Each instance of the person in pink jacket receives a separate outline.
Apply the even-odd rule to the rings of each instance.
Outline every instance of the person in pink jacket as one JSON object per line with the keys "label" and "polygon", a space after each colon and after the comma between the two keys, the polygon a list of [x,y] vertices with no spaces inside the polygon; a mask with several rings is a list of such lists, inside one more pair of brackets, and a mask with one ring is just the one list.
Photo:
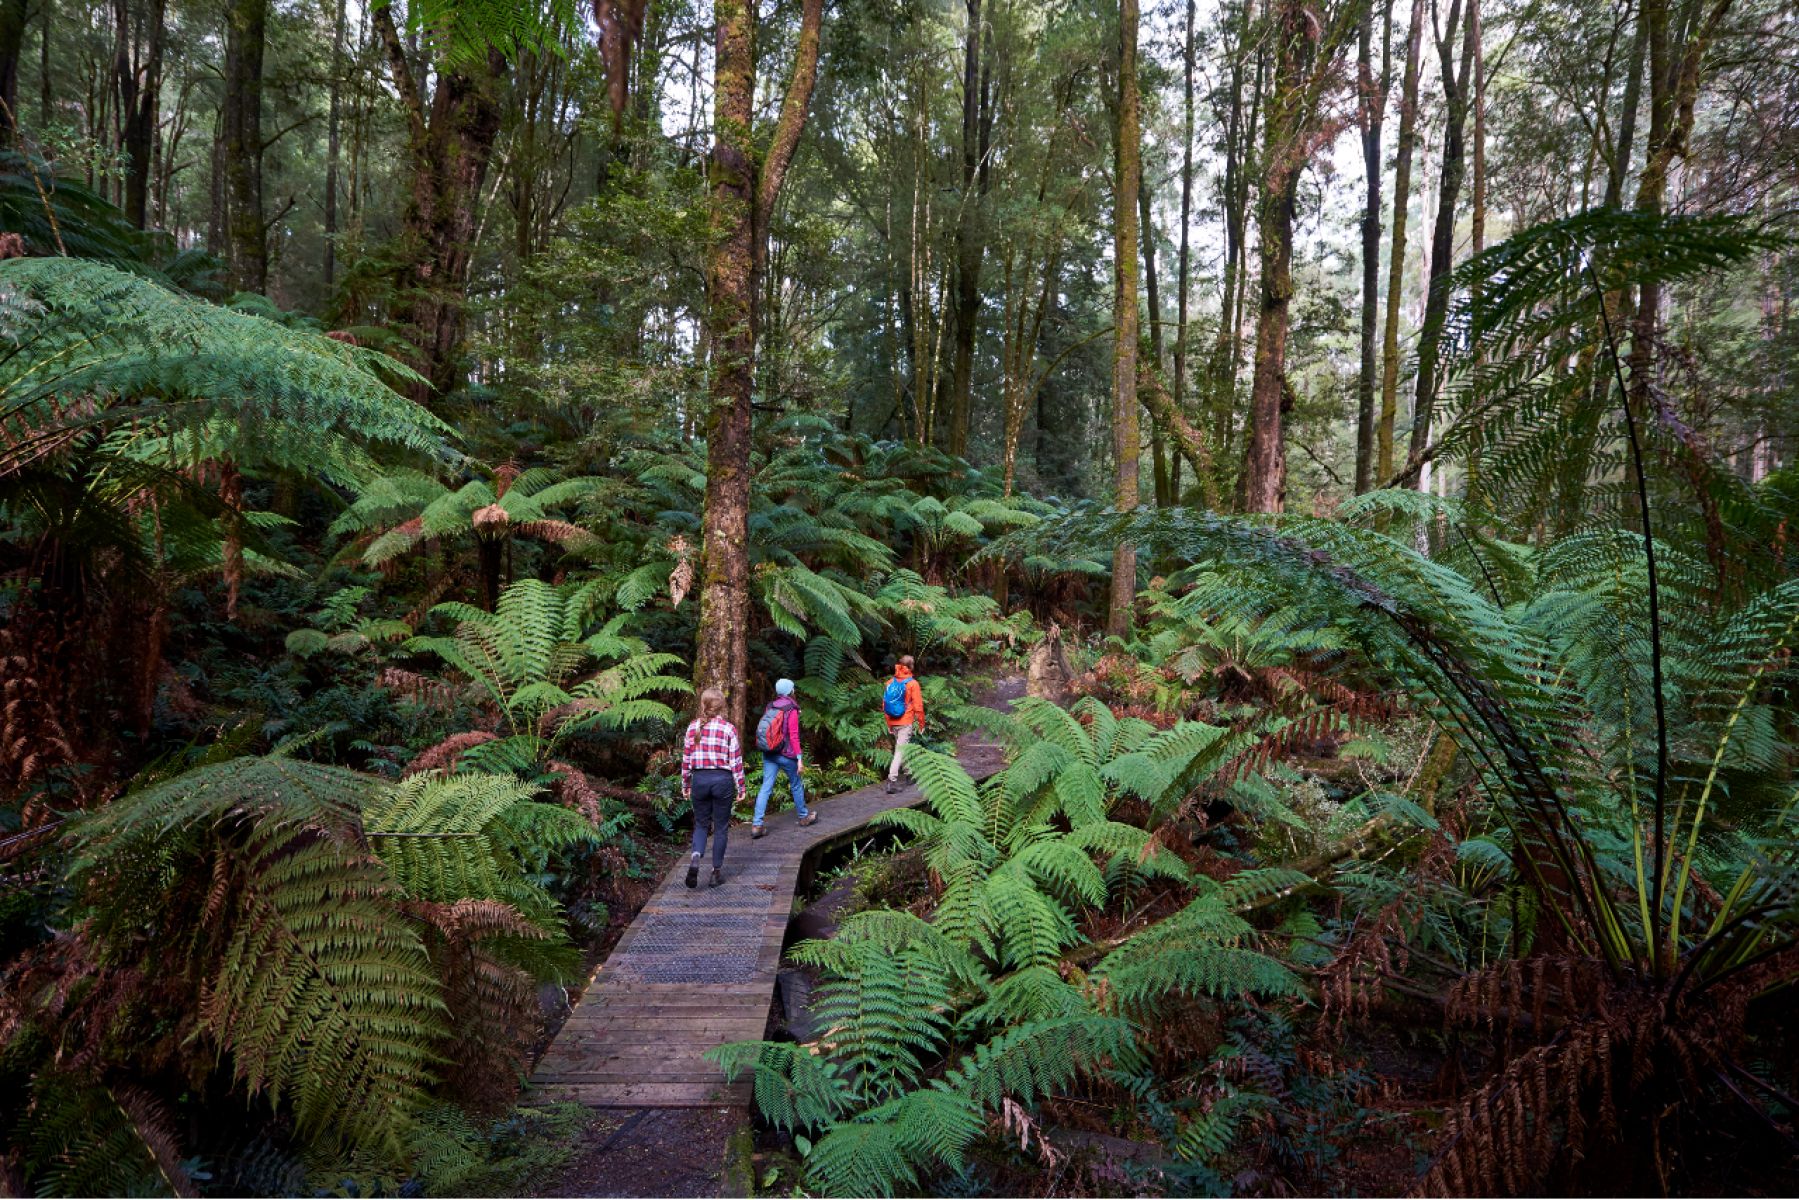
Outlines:
{"label": "person in pink jacket", "polygon": [[808,811],[802,779],[803,764],[800,734],[800,709],[793,695],[795,686],[792,680],[783,678],[775,683],[776,698],[767,708],[757,728],[757,748],[762,752],[763,772],[761,786],[754,808],[751,835],[753,839],[763,837],[766,808],[779,774],[785,773],[788,777],[798,825],[808,826],[816,822],[817,814]]}

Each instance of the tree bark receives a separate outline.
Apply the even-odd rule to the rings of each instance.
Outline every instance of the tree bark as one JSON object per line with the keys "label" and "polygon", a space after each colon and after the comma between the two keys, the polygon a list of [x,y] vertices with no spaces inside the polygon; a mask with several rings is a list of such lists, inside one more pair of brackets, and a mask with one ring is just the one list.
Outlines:
{"label": "tree bark", "polygon": [[225,199],[226,243],[233,286],[239,290],[261,293],[267,290],[267,252],[263,202],[261,109],[268,0],[230,0],[226,13],[226,48],[223,79]]}
{"label": "tree bark", "polygon": [[1397,140],[1390,261],[1384,325],[1380,418],[1377,433],[1377,480],[1384,482],[1393,477],[1399,362],[1398,330],[1404,271],[1410,185],[1416,140],[1420,56],[1425,19],[1425,0],[1413,0],[1410,18]]}
{"label": "tree bark", "polygon": [[1234,428],[1235,389],[1240,361],[1242,315],[1246,305],[1246,279],[1245,249],[1249,211],[1250,173],[1246,161],[1256,140],[1264,76],[1264,54],[1258,44],[1255,71],[1249,87],[1248,104],[1244,105],[1244,71],[1253,33],[1251,0],[1239,0],[1237,28],[1233,31],[1228,111],[1225,117],[1225,160],[1221,197],[1224,214],[1225,258],[1221,282],[1220,320],[1209,370],[1214,454],[1220,462],[1231,450]]}
{"label": "tree bark", "polygon": [[338,200],[341,148],[342,89],[345,75],[344,46],[346,34],[346,0],[336,0],[332,45],[328,107],[327,148],[323,218],[324,236],[323,284],[327,295],[332,291],[335,281],[339,227],[338,216]]}
{"label": "tree bark", "polygon": [[[1191,221],[1193,166],[1195,46],[1195,0],[1187,0],[1183,52],[1183,146],[1182,153],[1180,227],[1177,256],[1177,324],[1173,364],[1173,408],[1184,417],[1186,411],[1189,291],[1190,273],[1189,228]],[[1171,466],[1169,488],[1177,505],[1180,497],[1180,461],[1177,455]]]}
{"label": "tree bark", "polygon": [[[1120,0],[1119,84],[1115,154],[1114,244],[1115,256],[1114,334],[1112,396],[1115,467],[1114,508],[1123,513],[1138,506],[1139,449],[1140,437],[1136,392],[1139,327],[1138,298],[1138,213],[1141,158],[1137,70],[1138,0]],[[1120,637],[1129,633],[1136,583],[1136,547],[1121,543],[1114,551],[1107,632]]]}
{"label": "tree bark", "polygon": [[121,148],[125,156],[124,213],[138,229],[146,228],[153,169],[153,150],[158,124],[164,37],[165,0],[148,0],[135,13],[129,0],[113,0],[115,42],[114,85],[121,122]]}
{"label": "tree bark", "polygon": [[1158,378],[1148,371],[1139,371],[1139,394],[1155,419],[1167,429],[1177,451],[1184,456],[1194,470],[1205,509],[1217,509],[1214,462],[1203,432],[1192,424],[1173,402]]}
{"label": "tree bark", "polygon": [[[1138,190],[1143,274],[1146,308],[1149,321],[1150,360],[1147,365],[1151,374],[1158,374],[1163,369],[1164,353],[1163,326],[1157,276],[1153,214],[1148,188],[1140,185]],[[1175,503],[1171,496],[1164,421],[1152,410],[1151,446],[1154,499],[1158,508],[1170,507]]]}
{"label": "tree bark", "polygon": [[[1640,177],[1635,206],[1638,212],[1658,214],[1665,212],[1668,175],[1673,160],[1686,154],[1706,51],[1733,0],[1680,0],[1680,13],[1671,12],[1671,0],[1642,0],[1642,20],[1646,23],[1650,117],[1644,168]],[[1628,359],[1630,366],[1630,402],[1645,412],[1662,287],[1658,280],[1645,280],[1640,289]]]}
{"label": "tree bark", "polygon": [[958,215],[955,301],[950,406],[945,448],[951,455],[966,456],[970,424],[973,362],[981,298],[980,280],[985,248],[982,226],[983,208],[990,178],[987,164],[991,130],[989,70],[982,61],[981,0],[966,0],[967,24],[964,53],[962,131],[962,199]]}
{"label": "tree bark", "polygon": [[0,0],[0,104],[0,133],[4,133],[7,149],[13,148],[17,140],[18,108],[18,80],[24,35],[30,14],[28,0]]}
{"label": "tree bark", "polygon": [[712,240],[707,257],[707,336],[713,362],[700,580],[700,615],[695,662],[695,687],[715,687],[725,693],[729,717],[741,730],[747,717],[749,601],[748,518],[751,478],[751,438],[759,273],[766,262],[769,220],[803,129],[817,73],[823,0],[805,0],[794,64],[767,154],[758,164],[753,141],[755,70],[752,9],[747,0],[715,0],[716,47],[715,58],[714,145],[710,161]]}
{"label": "tree bark", "polygon": [[[1421,329],[1407,472],[1415,477],[1421,490],[1428,490],[1425,474],[1419,470],[1424,449],[1428,446],[1439,379],[1442,337],[1449,306],[1449,277],[1454,261],[1455,212],[1465,172],[1465,133],[1477,21],[1464,22],[1459,0],[1451,0],[1445,27],[1437,46],[1445,104],[1444,144],[1440,167],[1437,210],[1433,228],[1425,309]],[[1455,42],[1458,26],[1464,29],[1459,63],[1455,59]]]}
{"label": "tree bark", "polygon": [[42,0],[41,9],[42,14],[39,53],[39,100],[40,124],[47,129],[54,116],[54,100],[51,76],[51,34],[54,12],[54,0]]}
{"label": "tree bark", "polygon": [[415,367],[427,379],[430,391],[417,393],[415,399],[447,395],[461,378],[461,355],[466,323],[466,294],[475,241],[481,195],[501,121],[499,86],[507,65],[499,49],[489,49],[485,63],[471,68],[438,66],[428,100],[386,4],[372,11],[406,116],[411,178],[402,219],[403,261],[396,278],[396,296],[390,314],[415,346]]}
{"label": "tree bark", "polygon": [[1392,0],[1385,0],[1384,9],[1381,73],[1377,84],[1372,67],[1374,2],[1369,0],[1358,37],[1358,93],[1365,180],[1365,206],[1361,224],[1362,244],[1362,299],[1358,385],[1358,416],[1354,490],[1358,495],[1371,489],[1374,469],[1376,423],[1375,402],[1379,313],[1379,258],[1382,206],[1382,127],[1385,103],[1391,79]]}
{"label": "tree bark", "polygon": [[1329,87],[1346,27],[1342,18],[1353,10],[1343,8],[1329,23],[1300,0],[1279,0],[1274,15],[1275,73],[1266,113],[1258,204],[1260,297],[1248,443],[1246,447],[1241,490],[1245,511],[1268,513],[1284,511],[1286,488],[1284,413],[1290,403],[1285,364],[1292,294],[1292,244],[1299,180],[1317,146],[1327,143],[1329,131],[1320,112],[1323,91]]}

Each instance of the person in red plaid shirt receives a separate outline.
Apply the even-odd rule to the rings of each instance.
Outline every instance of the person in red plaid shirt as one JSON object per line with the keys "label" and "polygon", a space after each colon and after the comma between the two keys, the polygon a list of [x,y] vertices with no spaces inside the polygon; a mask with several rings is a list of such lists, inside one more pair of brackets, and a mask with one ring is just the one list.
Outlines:
{"label": "person in red plaid shirt", "polygon": [[700,861],[706,849],[709,828],[712,835],[712,868],[710,886],[718,886],[723,880],[722,868],[734,802],[744,790],[744,765],[738,731],[724,718],[725,700],[721,691],[710,687],[701,693],[698,716],[686,729],[682,758],[682,793],[691,800],[694,816],[691,859],[684,881],[689,889],[697,886]]}

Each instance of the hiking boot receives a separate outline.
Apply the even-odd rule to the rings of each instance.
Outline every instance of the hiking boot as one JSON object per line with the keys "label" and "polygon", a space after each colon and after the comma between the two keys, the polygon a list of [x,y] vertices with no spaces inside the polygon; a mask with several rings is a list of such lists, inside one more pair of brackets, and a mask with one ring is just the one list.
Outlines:
{"label": "hiking boot", "polygon": [[811,812],[797,819],[797,824],[803,827],[813,825],[818,819],[818,814],[815,812]]}
{"label": "hiking boot", "polygon": [[752,826],[751,834],[752,840],[759,839],[765,835],[765,831],[762,825],[757,824]]}
{"label": "hiking boot", "polygon": [[718,868],[712,868],[709,886],[714,887],[721,885],[724,879],[722,869]]}
{"label": "hiking boot", "polygon": [[690,864],[685,876],[685,886],[692,889],[697,887],[698,880],[699,868],[697,861]]}
{"label": "hiking boot", "polygon": [[887,795],[892,795],[897,794],[899,787],[896,781],[890,779],[886,785],[885,791]]}

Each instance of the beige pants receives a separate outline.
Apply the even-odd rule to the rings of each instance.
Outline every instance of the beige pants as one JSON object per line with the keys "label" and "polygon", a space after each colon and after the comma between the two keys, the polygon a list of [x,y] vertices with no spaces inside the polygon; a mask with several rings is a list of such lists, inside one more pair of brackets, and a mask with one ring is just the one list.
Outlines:
{"label": "beige pants", "polygon": [[892,728],[895,744],[894,754],[889,768],[888,777],[890,781],[897,781],[901,768],[904,749],[911,739],[913,728],[912,722],[908,722]]}

